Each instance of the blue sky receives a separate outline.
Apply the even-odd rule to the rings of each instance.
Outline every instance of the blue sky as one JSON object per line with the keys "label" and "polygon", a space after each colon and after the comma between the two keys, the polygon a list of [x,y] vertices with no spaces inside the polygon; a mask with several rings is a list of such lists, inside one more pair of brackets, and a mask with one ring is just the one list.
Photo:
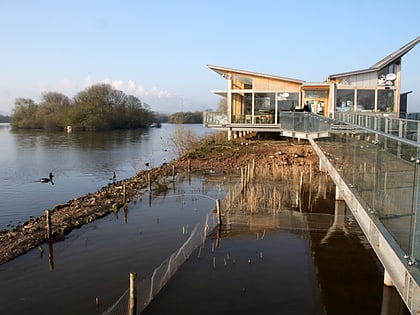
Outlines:
{"label": "blue sky", "polygon": [[[207,64],[258,72],[311,81],[322,81],[331,74],[368,68],[384,57],[420,35],[419,17],[420,0],[391,1],[387,0],[322,1],[232,0],[191,1],[187,0],[87,1],[0,0],[0,112],[11,112],[16,97],[30,98],[38,102],[42,92],[55,91],[71,97],[93,84],[107,82],[128,94],[134,95],[150,105],[152,110],[163,112],[215,109],[220,98],[210,92],[226,88],[226,81],[207,68]],[[420,44],[403,58],[402,91],[414,91],[409,97],[409,111],[420,111]]]}

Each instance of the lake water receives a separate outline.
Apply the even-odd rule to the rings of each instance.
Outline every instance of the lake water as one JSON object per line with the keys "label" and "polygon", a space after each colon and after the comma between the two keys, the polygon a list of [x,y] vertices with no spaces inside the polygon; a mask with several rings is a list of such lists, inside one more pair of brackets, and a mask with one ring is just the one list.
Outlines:
{"label": "lake water", "polygon": [[[44,214],[45,209],[52,209],[55,204],[64,202],[97,190],[109,183],[109,178],[116,172],[117,180],[128,178],[134,175],[138,171],[158,166],[175,158],[176,151],[171,140],[177,125],[163,124],[162,128],[158,128],[101,132],[81,132],[77,133],[22,131],[12,132],[9,124],[0,124],[0,141],[1,145],[0,158],[1,169],[0,174],[0,230],[11,227],[26,221],[32,216],[38,216]],[[200,125],[186,125],[182,128],[191,129],[197,136],[201,136],[212,131]],[[50,171],[54,174],[54,185],[40,182],[40,178],[47,177]]]}
{"label": "lake water", "polygon": [[[282,182],[264,182],[264,186],[275,187],[282,198],[282,205],[275,210],[249,214],[247,203],[225,218],[225,224],[218,234],[214,233],[185,263],[146,310],[145,314],[361,314],[401,315],[408,313],[394,289],[384,288],[382,267],[350,213],[334,201],[334,188],[326,175],[312,180],[316,183],[301,196],[296,193],[296,182],[289,178]],[[147,279],[156,267],[188,239],[194,226],[204,220],[214,207],[216,199],[223,199],[227,191],[237,182],[239,177],[212,176],[187,178],[178,175],[165,195],[150,194],[146,191],[128,206],[128,211],[109,215],[72,231],[65,239],[50,246],[45,244],[7,263],[0,266],[0,314],[101,314],[112,306],[128,288],[130,271],[136,271],[139,279]],[[2,228],[26,221],[29,217],[43,214],[46,208],[96,190],[107,184],[115,170],[118,179],[127,178],[146,167],[145,163],[156,166],[175,158],[167,144],[175,126],[165,125],[160,129],[73,134],[30,132],[11,132],[8,126],[0,126],[1,152],[0,224]],[[55,173],[54,185],[40,183],[39,178],[47,176],[49,172]],[[123,300],[108,314],[126,314],[119,309],[128,305]],[[187,126],[200,135],[208,131],[201,126]]]}

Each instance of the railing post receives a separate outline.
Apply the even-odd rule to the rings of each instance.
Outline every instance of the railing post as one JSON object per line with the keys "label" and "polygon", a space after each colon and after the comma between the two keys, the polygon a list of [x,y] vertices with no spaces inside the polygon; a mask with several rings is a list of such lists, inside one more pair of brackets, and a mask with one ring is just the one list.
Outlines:
{"label": "railing post", "polygon": [[417,142],[420,142],[420,123],[418,120],[417,122],[417,140],[416,138]]}
{"label": "railing post", "polygon": [[402,138],[403,134],[403,121],[401,120],[399,120],[399,137]]}

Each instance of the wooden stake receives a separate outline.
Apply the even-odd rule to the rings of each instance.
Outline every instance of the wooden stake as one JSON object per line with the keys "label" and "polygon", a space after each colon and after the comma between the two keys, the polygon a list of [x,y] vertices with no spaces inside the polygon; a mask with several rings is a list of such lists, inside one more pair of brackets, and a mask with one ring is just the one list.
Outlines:
{"label": "wooden stake", "polygon": [[150,172],[148,174],[148,183],[149,189],[151,192],[152,188],[152,182]]}
{"label": "wooden stake", "polygon": [[126,185],[127,184],[123,183],[123,204],[125,208],[127,203],[126,196]]}
{"label": "wooden stake", "polygon": [[49,210],[45,210],[46,219],[47,231],[47,236],[48,240],[51,240],[52,233],[51,228],[51,215]]}
{"label": "wooden stake", "polygon": [[137,311],[137,288],[136,283],[137,273],[135,272],[130,272],[130,280],[129,299],[129,315],[136,315]]}
{"label": "wooden stake", "polygon": [[244,191],[244,170],[241,166],[241,190]]}
{"label": "wooden stake", "polygon": [[188,175],[191,171],[191,161],[192,160],[188,159],[187,163],[187,167]]}

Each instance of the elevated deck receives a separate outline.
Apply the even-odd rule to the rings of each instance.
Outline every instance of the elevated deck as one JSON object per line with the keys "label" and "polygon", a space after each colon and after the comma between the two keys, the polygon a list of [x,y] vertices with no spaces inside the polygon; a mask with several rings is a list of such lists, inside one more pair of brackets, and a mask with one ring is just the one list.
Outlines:
{"label": "elevated deck", "polygon": [[231,138],[249,132],[272,132],[288,137],[308,139],[319,157],[321,169],[329,173],[336,185],[336,199],[345,201],[385,269],[384,283],[395,287],[412,314],[420,314],[420,133],[420,122],[382,115],[355,113],[338,114],[335,120],[308,113],[298,113],[290,112],[279,115],[273,124],[229,123],[224,115],[215,112],[205,116],[205,126],[228,131]]}

